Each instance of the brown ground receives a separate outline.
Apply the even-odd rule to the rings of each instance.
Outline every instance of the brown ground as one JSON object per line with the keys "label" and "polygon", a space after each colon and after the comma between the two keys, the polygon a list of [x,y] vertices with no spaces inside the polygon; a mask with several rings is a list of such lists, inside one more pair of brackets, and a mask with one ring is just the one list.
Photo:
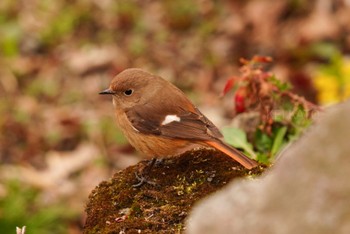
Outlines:
{"label": "brown ground", "polygon": [[194,203],[206,196],[218,190],[232,180],[244,177],[253,177],[261,174],[264,169],[263,165],[250,171],[245,169],[230,158],[218,152],[211,150],[204,149],[202,150],[190,151],[178,156],[165,159],[160,165],[155,166],[149,174],[149,179],[157,183],[155,185],[145,184],[135,189],[132,185],[136,183],[135,173],[146,165],[147,161],[141,162],[124,170],[117,172],[110,180],[101,182],[91,193],[86,209],[87,215],[86,223],[84,229],[84,233],[120,233],[120,231],[125,231],[125,233],[136,233],[140,230],[144,233],[180,233],[185,229],[184,221]]}

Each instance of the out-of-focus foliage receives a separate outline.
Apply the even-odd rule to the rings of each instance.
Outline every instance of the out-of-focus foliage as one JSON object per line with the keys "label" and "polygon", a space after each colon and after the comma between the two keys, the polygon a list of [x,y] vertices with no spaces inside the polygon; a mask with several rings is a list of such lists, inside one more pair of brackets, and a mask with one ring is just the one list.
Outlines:
{"label": "out-of-focus foliage", "polygon": [[[243,114],[255,113],[255,121],[251,121],[249,128],[242,130],[235,128],[228,128],[224,129],[223,133],[227,142],[234,146],[242,149],[253,158],[264,163],[272,163],[276,155],[284,146],[299,136],[302,131],[311,124],[312,116],[315,112],[321,110],[318,106],[293,93],[289,85],[282,82],[269,72],[264,71],[262,64],[271,62],[271,58],[255,56],[252,60],[242,60],[241,76],[233,77],[228,80],[223,91],[223,95],[227,94],[232,88],[235,91],[233,97],[236,113]],[[248,142],[247,133],[251,136]]]}
{"label": "out-of-focus foliage", "polygon": [[76,212],[67,208],[69,207],[62,204],[58,204],[49,206],[46,206],[44,201],[40,198],[40,191],[30,187],[21,185],[17,182],[11,182],[7,183],[7,196],[0,199],[0,205],[1,209],[0,218],[0,222],[1,232],[6,233],[14,233],[14,227],[21,227],[25,225],[27,226],[27,233],[36,233],[40,234],[53,233],[68,233],[68,225],[70,225],[66,222],[77,215],[72,212]]}

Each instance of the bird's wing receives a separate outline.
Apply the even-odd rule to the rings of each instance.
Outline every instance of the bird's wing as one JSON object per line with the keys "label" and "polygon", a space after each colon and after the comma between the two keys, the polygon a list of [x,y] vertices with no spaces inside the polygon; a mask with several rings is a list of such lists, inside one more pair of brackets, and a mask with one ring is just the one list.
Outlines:
{"label": "bird's wing", "polygon": [[157,135],[168,138],[173,138],[193,140],[210,140],[214,138],[221,138],[222,135],[215,125],[208,119],[196,108],[192,105],[186,108],[176,105],[165,106],[161,109],[156,106],[149,104],[136,106],[131,109],[127,110],[126,114],[133,127],[143,134],[150,134]]}

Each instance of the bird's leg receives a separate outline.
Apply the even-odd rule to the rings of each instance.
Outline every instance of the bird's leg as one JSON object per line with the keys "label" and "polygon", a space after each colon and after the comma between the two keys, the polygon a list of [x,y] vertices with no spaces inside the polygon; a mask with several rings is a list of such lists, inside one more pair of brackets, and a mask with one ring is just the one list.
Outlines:
{"label": "bird's leg", "polygon": [[162,160],[161,159],[153,158],[147,163],[147,165],[141,169],[139,173],[135,172],[135,176],[138,181],[138,183],[133,185],[134,188],[142,186],[145,183],[152,185],[155,185],[156,183],[152,181],[146,180],[148,179],[144,176],[147,176],[155,165],[158,166]]}

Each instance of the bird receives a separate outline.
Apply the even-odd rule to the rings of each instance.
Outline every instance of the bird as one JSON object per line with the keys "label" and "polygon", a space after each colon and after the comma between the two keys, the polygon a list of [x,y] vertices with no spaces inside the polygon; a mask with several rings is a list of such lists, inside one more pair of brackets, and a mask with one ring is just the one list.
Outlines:
{"label": "bird", "polygon": [[247,169],[251,169],[258,166],[257,162],[251,159],[241,152],[223,141],[223,136],[215,125],[203,114],[199,110],[186,96],[182,91],[170,82],[158,76],[138,68],[128,68],[116,75],[112,80],[108,88],[100,92],[101,95],[111,95],[116,118],[116,123],[132,146],[147,157],[152,158],[162,158],[175,155],[199,146],[213,148],[232,158]]}

